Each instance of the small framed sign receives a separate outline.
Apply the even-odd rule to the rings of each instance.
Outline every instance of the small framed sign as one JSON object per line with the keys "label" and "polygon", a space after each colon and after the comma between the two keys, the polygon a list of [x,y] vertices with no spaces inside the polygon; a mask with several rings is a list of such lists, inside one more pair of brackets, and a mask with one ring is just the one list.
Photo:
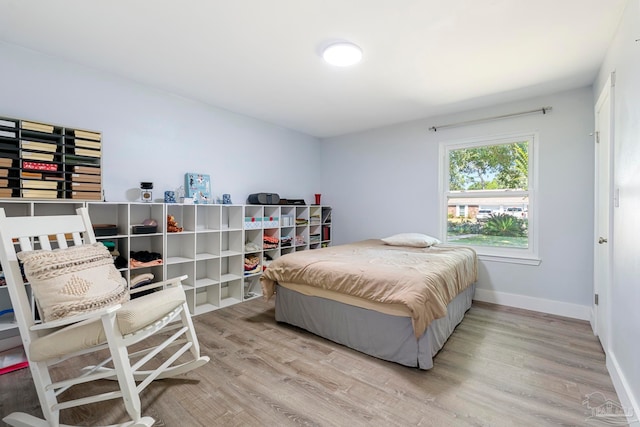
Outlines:
{"label": "small framed sign", "polygon": [[210,176],[206,174],[194,173],[185,173],[185,198],[192,198],[194,204],[212,204],[211,195],[211,191]]}

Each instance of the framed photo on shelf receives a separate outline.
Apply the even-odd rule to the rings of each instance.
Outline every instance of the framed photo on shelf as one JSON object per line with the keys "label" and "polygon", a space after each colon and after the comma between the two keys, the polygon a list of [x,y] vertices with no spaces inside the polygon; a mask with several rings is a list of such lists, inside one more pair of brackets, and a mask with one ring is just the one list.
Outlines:
{"label": "framed photo on shelf", "polygon": [[191,198],[195,204],[212,204],[210,176],[206,174],[194,173],[185,173],[185,198]]}

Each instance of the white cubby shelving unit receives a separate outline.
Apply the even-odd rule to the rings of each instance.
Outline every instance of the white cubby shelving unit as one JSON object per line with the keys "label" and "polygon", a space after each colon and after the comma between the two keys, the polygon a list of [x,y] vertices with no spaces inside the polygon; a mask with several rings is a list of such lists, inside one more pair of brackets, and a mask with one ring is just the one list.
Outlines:
{"label": "white cubby shelving unit", "polygon": [[[98,241],[106,242],[128,261],[118,269],[129,283],[139,274],[152,273],[156,282],[179,276],[188,276],[183,282],[192,316],[225,307],[261,296],[260,276],[271,260],[291,252],[321,248],[331,245],[331,207],[316,205],[192,205],[134,202],[7,200],[2,199],[0,205],[8,216],[33,216],[74,214],[78,207],[87,207],[93,224],[116,225],[115,235],[97,236]],[[149,266],[135,267],[130,265],[130,253],[146,251],[160,255],[161,263]],[[158,228],[154,233],[136,234],[133,228],[148,219],[156,219]],[[6,331],[17,330],[13,316],[0,316],[0,341]],[[11,303],[5,287],[0,287],[0,311],[11,309]],[[171,232],[167,231],[167,216],[172,216],[183,231]],[[245,262],[255,267],[245,271]]]}

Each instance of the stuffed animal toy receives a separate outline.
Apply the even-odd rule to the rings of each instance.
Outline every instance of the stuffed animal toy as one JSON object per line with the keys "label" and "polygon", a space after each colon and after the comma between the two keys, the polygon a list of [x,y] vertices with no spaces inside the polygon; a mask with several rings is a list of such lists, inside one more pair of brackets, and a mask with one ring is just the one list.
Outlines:
{"label": "stuffed animal toy", "polygon": [[183,227],[179,227],[177,222],[174,216],[172,215],[168,215],[167,218],[167,232],[181,232],[183,231]]}

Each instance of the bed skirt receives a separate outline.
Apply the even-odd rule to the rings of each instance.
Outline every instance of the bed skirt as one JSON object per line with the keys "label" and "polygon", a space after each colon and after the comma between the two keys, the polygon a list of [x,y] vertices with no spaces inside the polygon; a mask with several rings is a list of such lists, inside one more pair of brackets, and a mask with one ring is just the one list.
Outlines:
{"label": "bed skirt", "polygon": [[290,324],[304,329],[317,335],[375,357],[408,366],[426,370],[433,368],[433,357],[442,347],[471,305],[476,285],[472,284],[453,299],[447,306],[447,315],[432,322],[420,338],[416,339],[410,318],[391,315],[315,296],[307,296],[295,291],[277,285],[275,315],[276,321]]}

